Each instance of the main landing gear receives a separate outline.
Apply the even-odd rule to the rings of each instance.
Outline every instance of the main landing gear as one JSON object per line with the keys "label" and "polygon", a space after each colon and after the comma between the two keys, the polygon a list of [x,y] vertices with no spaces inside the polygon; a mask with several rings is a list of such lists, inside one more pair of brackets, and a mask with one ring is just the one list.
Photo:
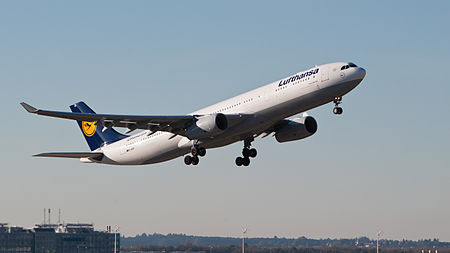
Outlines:
{"label": "main landing gear", "polygon": [[333,113],[337,115],[339,115],[343,113],[343,109],[338,105],[342,103],[342,97],[338,96],[340,97],[335,97],[333,101],[335,105],[335,107],[333,109]]}
{"label": "main landing gear", "polygon": [[251,143],[254,139],[252,138],[250,139],[245,139],[244,142],[244,147],[242,151],[242,153],[243,157],[237,157],[235,161],[236,165],[239,166],[248,166],[250,163],[250,158],[253,158],[257,156],[257,150],[254,148],[249,148],[251,147]]}
{"label": "main landing gear", "polygon": [[190,155],[186,155],[184,158],[184,163],[187,165],[197,165],[199,162],[199,156],[201,157],[205,156],[206,152],[206,149],[197,145],[195,145],[191,148],[191,152],[192,156]]}

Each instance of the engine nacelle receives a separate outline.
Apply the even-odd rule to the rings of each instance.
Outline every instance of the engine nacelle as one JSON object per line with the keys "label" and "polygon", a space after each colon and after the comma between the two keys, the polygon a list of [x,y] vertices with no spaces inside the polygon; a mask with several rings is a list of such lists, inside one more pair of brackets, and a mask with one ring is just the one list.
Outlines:
{"label": "engine nacelle", "polygon": [[211,114],[198,117],[196,122],[192,126],[187,129],[186,133],[186,137],[192,140],[202,139],[209,138],[213,137],[221,133],[228,128],[228,121],[225,115],[221,113]]}
{"label": "engine nacelle", "polygon": [[286,124],[276,131],[275,136],[276,140],[281,143],[284,142],[299,140],[310,136],[314,134],[317,130],[317,123],[315,119],[310,116],[306,116],[308,117],[295,118],[288,120]]}

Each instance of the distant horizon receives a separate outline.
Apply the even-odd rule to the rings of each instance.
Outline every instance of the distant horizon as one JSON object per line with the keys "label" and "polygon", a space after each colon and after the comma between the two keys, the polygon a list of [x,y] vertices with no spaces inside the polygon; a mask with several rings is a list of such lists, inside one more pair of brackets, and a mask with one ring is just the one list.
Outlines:
{"label": "distant horizon", "polygon": [[[264,238],[271,239],[275,238],[284,239],[293,239],[304,238],[316,240],[328,239],[335,240],[346,239],[350,239],[367,238],[371,240],[375,240],[377,239],[366,235],[364,235],[353,237],[319,237],[321,238],[305,236],[307,235],[294,237],[282,236],[274,235],[272,236],[253,236],[251,237],[247,236],[244,238]],[[211,237],[234,238],[241,238],[243,237],[237,236],[214,235],[196,234],[191,234],[180,232],[167,233],[151,232],[144,232],[133,235],[126,235],[122,234],[119,229],[120,237],[135,237],[144,235],[161,235],[165,236],[172,235],[179,235],[201,237]],[[78,222],[80,221],[72,222],[67,222],[63,220],[61,223],[54,223],[56,222],[48,223],[35,223],[31,226],[26,226],[14,224],[4,221],[0,220],[0,224],[6,224],[7,227],[21,227],[27,229],[32,229],[38,225],[48,225],[71,224],[91,224],[96,231],[104,231],[98,228],[95,224],[95,222]],[[401,240],[416,241],[432,239],[437,239],[441,242],[447,243],[448,242],[450,243],[450,241],[441,241],[439,237],[426,237],[418,239],[412,239],[404,238],[398,239],[382,237],[381,235],[380,240],[388,240],[397,241]],[[109,225],[113,227],[115,225]]]}
{"label": "distant horizon", "polygon": [[[305,236],[291,237],[283,237],[274,235],[273,237],[267,236],[268,237],[260,236],[250,237],[246,236],[245,238],[258,238],[271,239],[275,238],[282,239],[292,239],[305,238],[315,240],[322,240],[326,239],[337,240],[349,240],[354,239],[367,238],[371,240],[376,240],[376,238],[372,238],[368,236],[348,237],[336,238],[338,237],[333,237],[317,238]],[[135,236],[128,236],[121,234],[120,233],[121,237],[135,237],[140,236],[144,234],[149,235],[156,235],[154,234],[167,236],[168,235],[180,235],[200,237],[210,237],[233,238],[238,238],[242,239],[242,237],[236,236],[231,236],[209,235],[197,235],[181,233],[170,233],[164,234],[156,232],[152,233],[143,233],[134,235]],[[416,239],[417,240],[404,238],[400,239],[394,239],[390,238],[380,237],[380,241],[382,240],[399,241],[403,240],[412,241],[416,242],[422,240],[430,240],[437,239],[440,241],[438,242],[446,243],[450,243],[450,241],[441,241],[440,238],[435,238],[435,237]]]}
{"label": "distant horizon", "polygon": [[[128,247],[139,245],[171,246],[182,245],[188,242],[193,245],[213,245],[217,246],[234,245],[241,245],[242,237],[203,236],[180,234],[172,234],[164,235],[156,233],[154,234],[144,234],[131,237],[122,236],[121,245]],[[305,237],[290,238],[273,236],[275,237],[245,237],[247,245],[270,247],[295,247],[340,246],[373,247],[377,244],[377,238],[369,238],[365,236],[350,238],[322,238],[318,239]],[[429,247],[450,248],[450,242],[441,241],[437,238],[426,238],[418,240],[409,240],[405,239],[399,240],[384,238],[380,238],[379,242],[381,247],[386,248],[418,248]]]}

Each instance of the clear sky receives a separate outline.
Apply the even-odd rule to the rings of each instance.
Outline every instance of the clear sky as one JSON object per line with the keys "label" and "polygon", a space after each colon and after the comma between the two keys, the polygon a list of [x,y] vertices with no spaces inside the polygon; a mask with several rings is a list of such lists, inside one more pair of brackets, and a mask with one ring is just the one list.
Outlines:
{"label": "clear sky", "polygon": [[[125,235],[159,232],[204,235],[239,236],[242,223],[249,228],[248,236],[272,236],[325,238],[374,237],[377,230],[383,230],[385,238],[400,239],[438,238],[450,242],[450,147],[449,121],[450,1],[198,1],[1,1],[0,6],[0,111],[1,115],[0,220],[27,227],[42,221],[43,207],[53,208],[53,221],[59,207],[65,222],[93,222],[100,229],[107,225],[118,224]],[[161,164],[135,167],[81,164],[76,160],[31,158],[32,154],[49,151],[87,151],[88,147],[74,121],[28,115],[18,103],[23,101],[46,109],[67,110],[71,103],[83,100],[98,112],[132,114],[184,114],[316,65],[337,61],[352,61],[368,70],[364,82],[343,99],[344,115],[332,115],[332,103],[308,112],[318,120],[319,130],[314,136],[301,141],[279,145],[273,138],[258,139],[253,143],[260,153],[249,167],[236,167],[233,160],[241,152],[242,142],[209,151],[198,166],[185,166],[181,158]]]}

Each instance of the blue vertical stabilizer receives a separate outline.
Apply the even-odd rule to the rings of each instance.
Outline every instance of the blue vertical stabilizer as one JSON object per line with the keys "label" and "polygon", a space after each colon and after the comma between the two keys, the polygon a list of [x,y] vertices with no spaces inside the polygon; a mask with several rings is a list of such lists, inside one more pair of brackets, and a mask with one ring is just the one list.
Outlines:
{"label": "blue vertical stabilizer", "polygon": [[[124,138],[128,137],[128,136],[120,133],[112,129],[107,130],[103,132],[103,126],[96,121],[92,122],[84,121],[77,121],[78,124],[91,150],[92,151],[97,149],[107,144],[115,142]],[[95,112],[90,108],[85,103],[81,101],[70,106],[71,111],[78,113],[95,114]]]}

